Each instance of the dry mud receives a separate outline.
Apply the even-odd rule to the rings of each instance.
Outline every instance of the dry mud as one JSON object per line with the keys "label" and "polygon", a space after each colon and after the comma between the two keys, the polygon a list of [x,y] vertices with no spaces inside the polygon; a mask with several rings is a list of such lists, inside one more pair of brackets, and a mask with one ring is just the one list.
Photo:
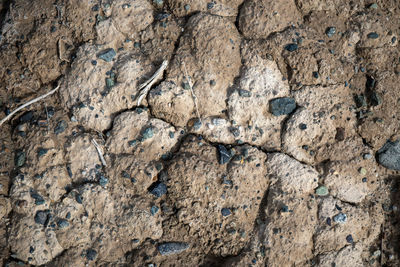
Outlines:
{"label": "dry mud", "polygon": [[[399,220],[400,136],[400,74],[399,29],[400,3],[395,0],[215,0],[40,0],[1,0],[0,5],[0,119],[23,103],[59,85],[57,93],[19,113],[0,128],[0,264],[7,266],[326,266],[400,266]],[[165,59],[170,63],[139,106],[137,100],[141,85],[156,71]],[[96,140],[104,154],[104,165],[92,140]]]}

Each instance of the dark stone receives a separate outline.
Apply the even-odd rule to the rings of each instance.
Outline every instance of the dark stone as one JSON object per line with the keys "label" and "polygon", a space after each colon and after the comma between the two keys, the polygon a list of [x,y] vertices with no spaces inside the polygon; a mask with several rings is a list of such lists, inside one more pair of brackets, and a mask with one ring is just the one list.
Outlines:
{"label": "dark stone", "polygon": [[299,125],[299,129],[302,130],[306,130],[307,129],[307,125],[303,123],[300,123]]}
{"label": "dark stone", "polygon": [[25,152],[21,151],[22,150],[17,150],[15,156],[14,162],[17,168],[18,167],[22,167],[25,163],[26,159],[26,155]]}
{"label": "dark stone", "polygon": [[69,226],[69,222],[67,220],[63,219],[59,219],[57,222],[57,226],[61,229],[63,229]]}
{"label": "dark stone", "polygon": [[218,145],[219,159],[219,164],[225,164],[229,162],[231,160],[232,156],[230,152],[228,151],[226,147],[222,145]]}
{"label": "dark stone", "polygon": [[76,194],[75,196],[75,200],[80,204],[82,204],[82,198],[80,194]]}
{"label": "dark stone", "polygon": [[289,97],[285,97],[281,98],[277,98],[270,100],[269,105],[270,111],[273,115],[278,116],[283,115],[287,115],[293,112],[296,108],[296,103],[294,99]]}
{"label": "dark stone", "polygon": [[357,108],[363,107],[367,106],[367,103],[364,95],[362,94],[360,95],[354,95],[354,100]]}
{"label": "dark stone", "polygon": [[227,216],[231,215],[231,213],[230,209],[226,208],[222,208],[221,211],[221,213],[224,217]]}
{"label": "dark stone", "polygon": [[108,177],[107,179],[104,175],[100,175],[99,180],[99,184],[104,187],[108,184]]}
{"label": "dark stone", "polygon": [[149,127],[147,128],[142,132],[142,136],[143,140],[145,140],[153,137],[154,135],[154,129],[153,127]]}
{"label": "dark stone", "polygon": [[54,130],[54,133],[58,135],[59,134],[65,131],[65,130],[68,126],[67,122],[63,120],[62,120],[58,122]]}
{"label": "dark stone", "polygon": [[181,242],[167,242],[165,243],[159,244],[157,247],[158,250],[161,255],[170,255],[180,253],[184,251],[189,248],[189,244]]}
{"label": "dark stone", "polygon": [[48,152],[48,149],[43,148],[39,148],[37,154],[38,152],[38,157],[40,157],[44,155]]}
{"label": "dark stone", "polygon": [[46,224],[48,220],[48,218],[49,212],[47,211],[40,210],[42,211],[37,211],[37,212],[34,218],[35,223],[43,225],[47,225]]}
{"label": "dark stone", "polygon": [[340,128],[336,128],[336,131],[335,140],[339,141],[343,141],[345,138],[345,130],[346,129],[342,128],[338,127]]}
{"label": "dark stone", "polygon": [[34,200],[35,198],[35,204],[37,205],[41,205],[45,203],[45,201],[42,196],[37,193],[33,191],[33,192],[30,193],[30,195]]}
{"label": "dark stone", "polygon": [[336,28],[334,27],[328,27],[325,32],[328,37],[332,37],[336,32]]}
{"label": "dark stone", "polygon": [[209,2],[211,3],[207,3],[207,9],[212,9],[214,7],[215,3],[213,2]]}
{"label": "dark stone", "polygon": [[352,235],[351,234],[347,236],[346,237],[346,241],[349,243],[353,243],[354,241]]}
{"label": "dark stone", "polygon": [[29,112],[26,112],[19,118],[20,122],[28,122],[32,120],[34,113],[31,111],[27,111]]}
{"label": "dark stone", "polygon": [[370,98],[370,102],[372,106],[377,106],[381,104],[382,104],[382,99],[379,94],[373,91],[372,93],[371,91]]}
{"label": "dark stone", "polygon": [[159,207],[156,206],[152,206],[150,210],[152,216],[153,216],[159,211]]}
{"label": "dark stone", "polygon": [[106,49],[102,51],[98,54],[97,53],[97,57],[107,62],[111,62],[112,60],[116,55],[116,53],[114,49],[113,48],[109,48],[107,49]]}
{"label": "dark stone", "polygon": [[148,191],[152,194],[158,198],[167,193],[167,186],[163,183],[159,182],[155,182],[149,187]]}
{"label": "dark stone", "polygon": [[250,91],[242,89],[239,89],[239,95],[242,97],[251,97],[251,95],[252,95]]}
{"label": "dark stone", "polygon": [[294,43],[290,43],[290,44],[285,45],[284,49],[285,47],[285,51],[286,50],[290,52],[296,51],[298,49],[298,45]]}
{"label": "dark stone", "polygon": [[326,222],[330,227],[331,225],[331,219],[329,216],[326,221]]}
{"label": "dark stone", "polygon": [[312,74],[314,78],[317,78],[315,79],[319,78],[319,73],[317,72],[313,72]]}
{"label": "dark stone", "polygon": [[400,141],[398,140],[393,142],[389,140],[382,146],[382,148],[378,150],[377,155],[378,163],[385,167],[386,168],[399,171],[400,169]]}
{"label": "dark stone", "polygon": [[376,33],[376,32],[372,32],[370,33],[366,36],[370,39],[375,39],[379,38],[379,34]]}
{"label": "dark stone", "polygon": [[86,252],[86,258],[91,261],[95,260],[97,256],[97,251],[93,249],[88,249]]}

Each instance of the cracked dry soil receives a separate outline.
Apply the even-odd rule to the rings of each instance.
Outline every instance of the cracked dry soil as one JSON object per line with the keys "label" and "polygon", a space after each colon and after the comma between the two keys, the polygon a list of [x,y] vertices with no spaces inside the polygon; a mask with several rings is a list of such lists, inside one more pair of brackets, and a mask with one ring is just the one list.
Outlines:
{"label": "cracked dry soil", "polygon": [[[0,265],[9,266],[283,266],[399,266],[399,239],[400,101],[399,2],[395,0],[117,0],[0,0],[0,98],[1,118],[20,105],[60,84],[56,94],[26,109],[2,126],[0,132]],[[169,60],[168,67],[138,107],[136,100],[140,85],[158,69],[163,60]],[[93,142],[94,138],[102,149],[107,166],[103,166]]]}

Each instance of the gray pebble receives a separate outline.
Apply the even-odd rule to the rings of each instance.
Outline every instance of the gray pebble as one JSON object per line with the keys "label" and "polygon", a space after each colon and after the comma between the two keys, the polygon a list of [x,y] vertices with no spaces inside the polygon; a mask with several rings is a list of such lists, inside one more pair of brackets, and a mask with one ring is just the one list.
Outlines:
{"label": "gray pebble", "polygon": [[189,248],[189,244],[181,242],[167,242],[158,245],[157,248],[161,255],[170,255],[180,253],[184,251]]}

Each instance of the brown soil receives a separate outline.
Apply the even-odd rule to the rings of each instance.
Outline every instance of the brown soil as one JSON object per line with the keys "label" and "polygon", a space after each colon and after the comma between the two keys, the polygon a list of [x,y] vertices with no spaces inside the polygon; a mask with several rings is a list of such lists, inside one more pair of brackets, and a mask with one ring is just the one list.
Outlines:
{"label": "brown soil", "polygon": [[[400,73],[399,28],[400,6],[398,0],[217,0],[40,0],[0,0],[0,119],[22,104],[47,92],[59,84],[57,93],[25,109],[0,127],[0,265],[8,266],[293,266],[400,266],[399,200],[400,176]],[[151,77],[165,59],[168,66],[139,106],[137,100],[141,84]],[[100,145],[106,164],[102,163],[92,139]]]}

